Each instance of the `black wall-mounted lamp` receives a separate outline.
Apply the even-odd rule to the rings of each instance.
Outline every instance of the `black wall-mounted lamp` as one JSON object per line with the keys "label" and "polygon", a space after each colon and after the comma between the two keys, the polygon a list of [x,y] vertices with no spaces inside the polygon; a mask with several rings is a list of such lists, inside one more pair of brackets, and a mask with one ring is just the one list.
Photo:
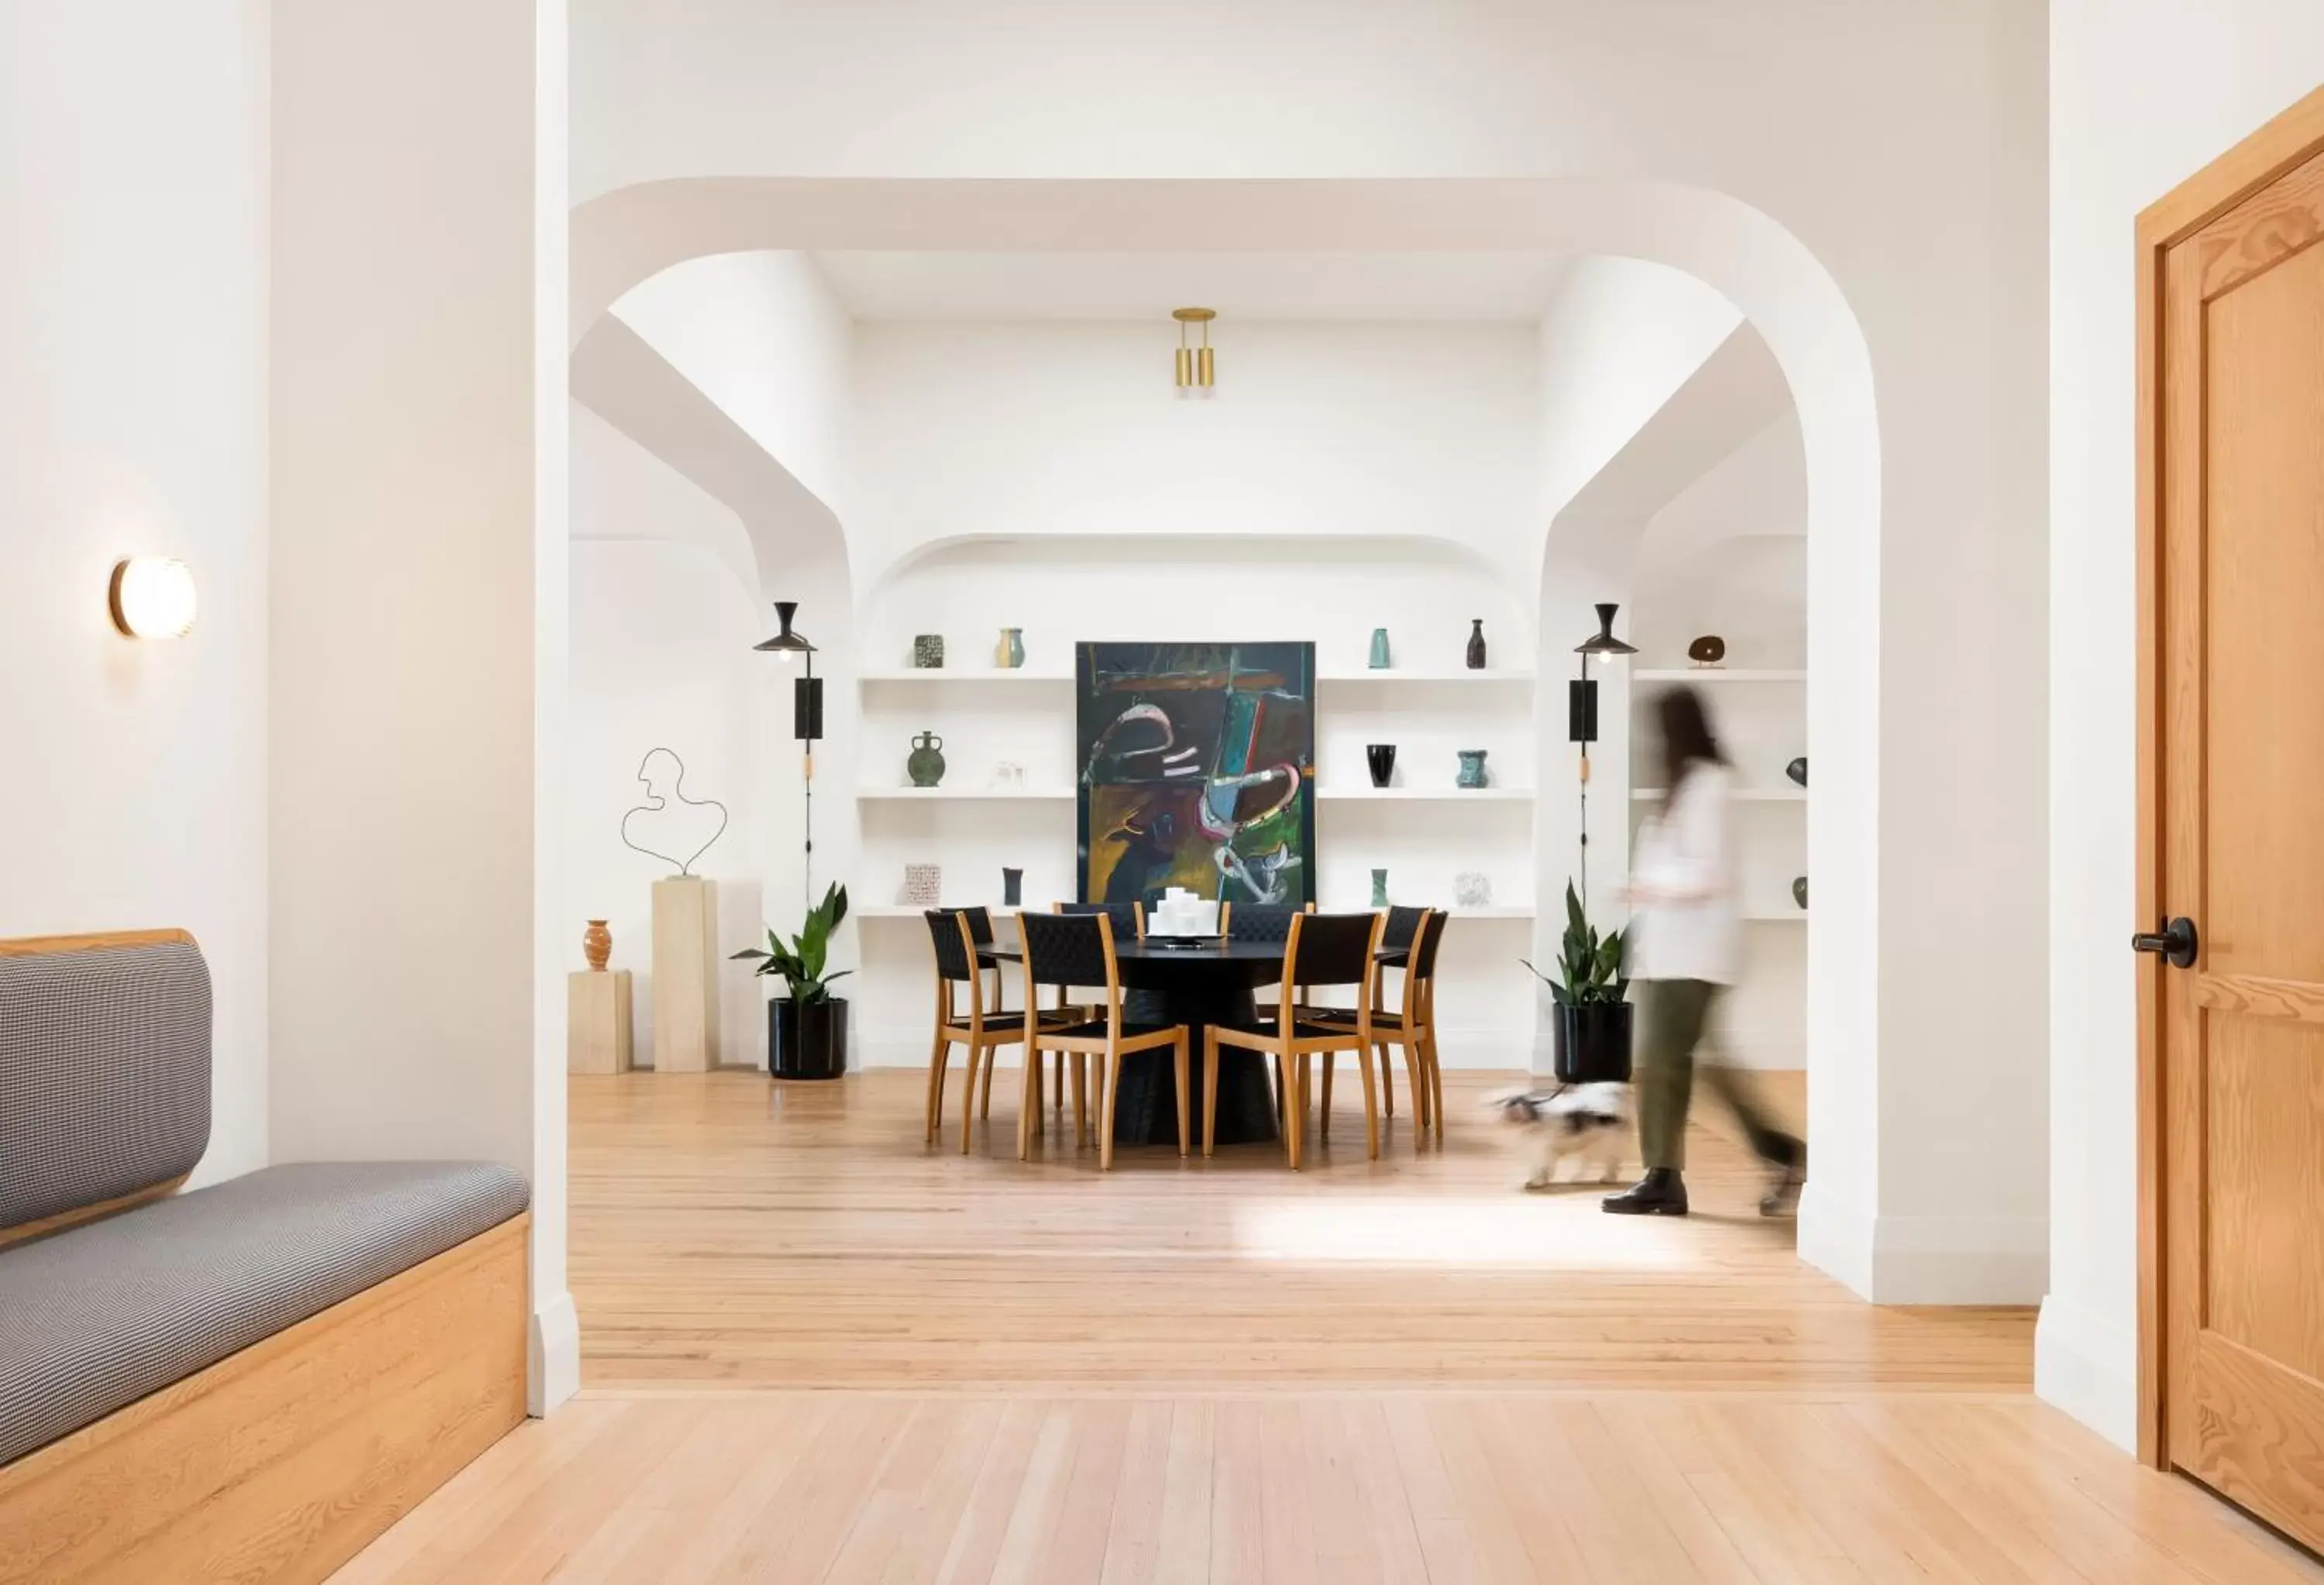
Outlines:
{"label": "black wall-mounted lamp", "polygon": [[1612,630],[1618,604],[1600,602],[1594,606],[1600,622],[1600,631],[1575,648],[1580,659],[1580,675],[1569,684],[1569,741],[1580,746],[1580,834],[1579,896],[1586,905],[1588,895],[1587,869],[1587,800],[1591,772],[1589,745],[1598,739],[1598,680],[1590,675],[1590,659],[1596,656],[1602,664],[1610,664],[1616,658],[1637,653],[1636,647],[1616,637]]}
{"label": "black wall-mounted lamp", "polygon": [[798,602],[783,601],[773,603],[780,624],[778,634],[752,647],[755,651],[772,653],[786,665],[803,658],[806,674],[794,679],[794,735],[806,746],[803,756],[803,779],[805,786],[805,834],[803,880],[806,900],[812,907],[812,783],[814,769],[814,742],[823,736],[824,679],[815,677],[813,667],[816,646],[793,628]]}

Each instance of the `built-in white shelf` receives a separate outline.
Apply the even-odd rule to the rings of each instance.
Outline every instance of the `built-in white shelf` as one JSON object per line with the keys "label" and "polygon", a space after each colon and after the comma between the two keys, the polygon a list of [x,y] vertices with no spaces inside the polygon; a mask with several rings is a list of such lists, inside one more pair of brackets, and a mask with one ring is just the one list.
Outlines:
{"label": "built-in white shelf", "polygon": [[1536,675],[1530,670],[1513,668],[1460,668],[1443,669],[1368,669],[1348,672],[1320,673],[1317,681],[1327,684],[1532,684]]}
{"label": "built-in white shelf", "polygon": [[1072,801],[1076,794],[1072,787],[1031,787],[977,788],[941,786],[927,788],[908,786],[860,788],[856,795],[859,801],[938,802],[946,801]]}
{"label": "built-in white shelf", "polygon": [[1630,674],[1633,683],[1682,683],[1711,685],[1755,683],[1763,684],[1804,683],[1808,675],[1803,668],[1634,668]]}
{"label": "built-in white shelf", "polygon": [[1413,801],[1443,802],[1532,802],[1536,795],[1533,788],[1489,786],[1474,789],[1446,786],[1395,787],[1378,788],[1367,787],[1317,788],[1316,796],[1321,800],[1350,803]]}
{"label": "built-in white shelf", "polygon": [[[1729,795],[1738,802],[1804,803],[1808,797],[1808,790],[1803,787],[1738,788]],[[1631,795],[1633,802],[1659,801],[1665,797],[1665,792],[1658,788],[1633,788]]]}
{"label": "built-in white shelf", "polygon": [[861,686],[900,684],[1072,684],[1074,680],[1074,674],[1014,668],[932,668],[891,669],[859,672],[857,679]]}
{"label": "built-in white shelf", "polygon": [[1746,922],[1762,924],[1805,924],[1808,916],[1805,909],[1792,908],[1783,911],[1763,911],[1747,912],[1741,916]]}

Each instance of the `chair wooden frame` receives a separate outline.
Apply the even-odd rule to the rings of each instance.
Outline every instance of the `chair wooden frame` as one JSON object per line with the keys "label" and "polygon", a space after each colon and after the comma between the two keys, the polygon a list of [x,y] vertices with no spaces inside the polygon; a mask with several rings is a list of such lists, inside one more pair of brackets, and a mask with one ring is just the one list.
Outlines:
{"label": "chair wooden frame", "polygon": [[1105,1033],[1101,1036],[1066,1035],[1043,1026],[1038,1002],[1035,955],[1020,914],[1020,944],[1023,947],[1026,1008],[1021,1037],[1026,1046],[1024,1096],[1019,1120],[1019,1160],[1030,1158],[1034,1120],[1041,1113],[1039,1060],[1045,1051],[1076,1057],[1072,1068],[1077,1146],[1085,1137],[1084,1060],[1092,1055],[1099,1058],[1100,1167],[1109,1171],[1112,1162],[1115,1107],[1121,1056],[1129,1053],[1168,1046],[1173,1052],[1180,1156],[1189,1155],[1190,1109],[1189,1093],[1190,1031],[1184,1024],[1126,1037],[1122,1029],[1123,1003],[1111,917],[1102,911],[1091,916],[1098,922],[1106,966]]}
{"label": "chair wooden frame", "polygon": [[[1056,1054],[1054,1079],[1056,1105],[1061,1111],[1065,1103],[1067,1078],[1066,1053],[1059,1052]],[[1052,903],[1050,910],[1055,915],[1104,913],[1111,905],[1070,905],[1061,900]],[[1082,1013],[1081,1021],[1095,1021],[1095,1009],[1067,1003],[1067,987],[1059,986],[1057,1005],[1054,1011],[1062,1013],[1078,1010]],[[1133,910],[1138,939],[1144,940],[1146,932],[1145,907],[1142,901],[1133,901],[1130,906]],[[989,1079],[988,1075],[986,1102],[989,1113]]]}
{"label": "chair wooden frame", "polygon": [[[1419,962],[1433,935],[1445,927],[1449,916],[1440,909],[1424,909],[1409,946],[1397,1009],[1386,1009],[1374,1003],[1371,1031],[1380,1066],[1382,1085],[1389,1094],[1390,1047],[1402,1049],[1415,1107],[1415,1142],[1416,1150],[1434,1129],[1436,1144],[1443,1143],[1443,1093],[1434,1011],[1434,974],[1416,975],[1410,966]],[[1322,1074],[1320,1134],[1328,1139],[1333,1062],[1327,1058]],[[1353,1018],[1353,1009],[1310,1009],[1310,1016],[1328,1022]],[[1386,1115],[1394,1116],[1391,1101],[1385,1106]],[[1384,986],[1385,974],[1377,977]]]}
{"label": "chair wooden frame", "polygon": [[[989,1117],[992,1051],[1000,1046],[1020,1043],[1025,1037],[1026,1019],[1005,1016],[1005,1009],[995,1008],[1002,1016],[987,1024],[983,1001],[983,972],[966,912],[939,909],[947,914],[959,932],[970,972],[964,982],[945,977],[940,961],[933,965],[936,997],[934,1036],[927,1079],[925,1143],[934,1146],[942,1126],[942,1106],[952,1046],[964,1046],[967,1064],[963,1097],[960,1152],[965,1156],[971,1149],[973,1125],[979,1115],[979,1074],[983,1074],[982,1115]],[[952,990],[956,984],[965,984],[968,1004],[964,1022]],[[1000,1001],[1001,980],[996,974],[995,999]]]}
{"label": "chair wooden frame", "polygon": [[1359,1001],[1346,1029],[1319,1027],[1296,991],[1302,935],[1313,914],[1303,912],[1294,917],[1287,940],[1277,1014],[1273,1026],[1252,1031],[1206,1026],[1204,1054],[1205,1086],[1204,1154],[1208,1157],[1214,1150],[1219,1048],[1223,1045],[1274,1055],[1286,1093],[1281,1106],[1286,1158],[1293,1171],[1304,1166],[1305,1112],[1310,1086],[1309,1058],[1351,1049],[1360,1055],[1366,1102],[1369,1158],[1377,1159],[1379,1153],[1379,1120],[1370,1055],[1375,1045],[1371,1013],[1379,981],[1378,945],[1384,919],[1374,914],[1367,941]]}

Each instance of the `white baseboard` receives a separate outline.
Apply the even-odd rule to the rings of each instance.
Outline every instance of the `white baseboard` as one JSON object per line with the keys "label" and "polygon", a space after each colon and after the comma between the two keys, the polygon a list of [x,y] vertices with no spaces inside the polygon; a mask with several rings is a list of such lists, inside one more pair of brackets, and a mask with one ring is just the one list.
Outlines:
{"label": "white baseboard", "polygon": [[528,1414],[543,1418],[577,1392],[580,1372],[577,1313],[569,1292],[561,1292],[540,1302],[530,1317],[528,1356]]}
{"label": "white baseboard", "polygon": [[2126,1451],[2135,1453],[2137,1407],[2135,1334],[2053,1293],[2043,1299],[2034,1336],[2034,1391],[2040,1396]]}
{"label": "white baseboard", "polygon": [[1798,1211],[1795,1249],[1803,1260],[1842,1284],[1859,1297],[1871,1299],[1874,1286],[1874,1219],[1825,1189],[1812,1176],[1803,1191]]}
{"label": "white baseboard", "polygon": [[1802,1258],[1874,1304],[1899,1305],[2031,1304],[2038,1301],[2049,1280],[2046,1218],[1866,1216],[1858,1207],[1839,1201],[1811,1180],[1802,1195],[1796,1244]]}

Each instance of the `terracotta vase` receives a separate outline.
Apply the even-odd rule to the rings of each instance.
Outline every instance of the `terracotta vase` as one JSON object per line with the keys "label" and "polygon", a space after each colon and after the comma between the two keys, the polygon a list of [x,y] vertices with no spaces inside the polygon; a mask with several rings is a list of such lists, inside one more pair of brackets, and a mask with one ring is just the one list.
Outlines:
{"label": "terracotta vase", "polygon": [[613,937],[606,919],[589,919],[582,941],[583,950],[589,970],[593,972],[604,972],[607,968],[613,945]]}

